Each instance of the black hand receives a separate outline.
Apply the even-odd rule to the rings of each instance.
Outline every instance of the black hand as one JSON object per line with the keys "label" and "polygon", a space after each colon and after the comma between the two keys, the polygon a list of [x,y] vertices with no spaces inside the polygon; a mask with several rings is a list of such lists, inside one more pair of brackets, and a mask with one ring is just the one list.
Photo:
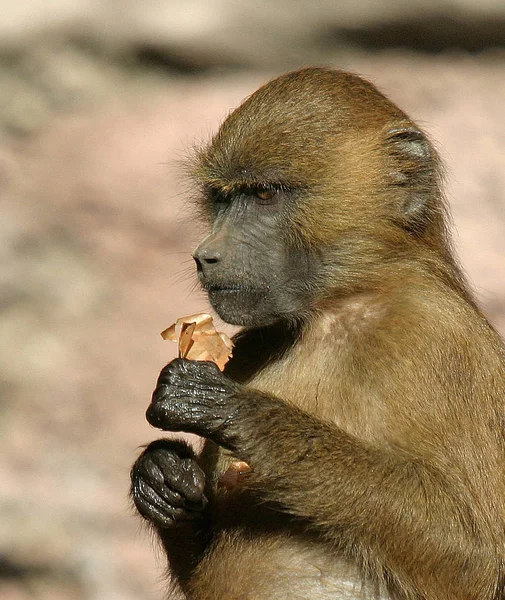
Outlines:
{"label": "black hand", "polygon": [[131,472],[131,495],[135,505],[140,514],[158,528],[167,528],[173,526],[176,522],[193,519],[199,516],[207,504],[207,500],[204,494],[205,475],[197,463],[193,452],[185,443],[172,440],[159,440],[150,444],[137,460],[134,465]]}
{"label": "black hand", "polygon": [[185,359],[175,359],[162,370],[153,395],[152,402],[147,411],[147,420],[151,425],[164,430],[192,432],[219,442],[224,442],[239,405],[237,395],[242,387],[223,375],[213,362],[193,361]]}

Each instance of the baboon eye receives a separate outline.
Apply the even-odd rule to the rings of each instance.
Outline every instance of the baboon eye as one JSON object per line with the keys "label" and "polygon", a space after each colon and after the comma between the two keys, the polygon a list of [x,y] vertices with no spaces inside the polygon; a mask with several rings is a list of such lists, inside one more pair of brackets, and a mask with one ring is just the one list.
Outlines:
{"label": "baboon eye", "polygon": [[264,203],[268,203],[273,200],[274,197],[276,193],[276,190],[270,189],[256,189],[255,191],[255,195],[258,199],[259,201]]}

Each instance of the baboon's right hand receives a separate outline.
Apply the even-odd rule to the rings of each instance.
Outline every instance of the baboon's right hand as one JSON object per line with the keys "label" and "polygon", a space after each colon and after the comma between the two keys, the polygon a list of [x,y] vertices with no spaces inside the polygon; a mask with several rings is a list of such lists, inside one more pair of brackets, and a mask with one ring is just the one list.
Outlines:
{"label": "baboon's right hand", "polygon": [[139,457],[133,466],[131,472],[131,495],[138,512],[155,526],[159,528],[170,528],[180,521],[186,521],[199,516],[207,504],[207,499],[204,494],[205,476],[189,446],[180,441],[161,439],[150,444]]}

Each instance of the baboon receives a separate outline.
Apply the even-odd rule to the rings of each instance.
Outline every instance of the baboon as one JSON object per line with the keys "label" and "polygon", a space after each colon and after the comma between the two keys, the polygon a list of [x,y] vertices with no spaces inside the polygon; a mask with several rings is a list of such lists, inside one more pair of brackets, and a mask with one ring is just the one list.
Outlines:
{"label": "baboon", "polygon": [[[371,84],[351,73],[323,68],[306,68],[283,75],[260,88],[226,119],[209,145],[197,151],[191,171],[200,189],[199,211],[211,229],[194,253],[199,279],[215,311],[224,321],[244,327],[236,336],[234,354],[223,375],[213,363],[176,359],[162,370],[146,416],[158,429],[196,433],[208,440],[200,456],[183,442],[164,439],[149,444],[132,469],[132,497],[140,514],[152,524],[165,548],[176,588],[190,600],[299,600],[303,599],[496,600],[505,598],[505,443],[505,347],[476,304],[450,247],[438,154],[419,127]],[[244,460],[252,468],[232,490],[220,485],[220,478],[233,460]]]}

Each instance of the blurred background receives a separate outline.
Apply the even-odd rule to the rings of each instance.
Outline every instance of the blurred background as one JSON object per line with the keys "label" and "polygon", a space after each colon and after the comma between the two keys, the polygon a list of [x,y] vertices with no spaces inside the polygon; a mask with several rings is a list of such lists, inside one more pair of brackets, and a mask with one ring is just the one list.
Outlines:
{"label": "blurred background", "polygon": [[505,5],[502,0],[310,0],[141,0],[0,0],[0,387],[0,597],[4,600],[153,600],[163,598],[163,567],[148,536],[128,505],[129,469],[141,446],[159,435],[144,422],[144,413],[159,370],[175,353],[158,334],[179,316],[206,309],[205,299],[196,288],[190,254],[200,234],[187,205],[192,190],[181,174],[181,163],[194,144],[207,140],[227,113],[264,81],[288,69],[315,63],[351,69],[368,77],[421,124],[435,140],[447,165],[448,192],[456,228],[456,247],[490,320],[505,333]]}

